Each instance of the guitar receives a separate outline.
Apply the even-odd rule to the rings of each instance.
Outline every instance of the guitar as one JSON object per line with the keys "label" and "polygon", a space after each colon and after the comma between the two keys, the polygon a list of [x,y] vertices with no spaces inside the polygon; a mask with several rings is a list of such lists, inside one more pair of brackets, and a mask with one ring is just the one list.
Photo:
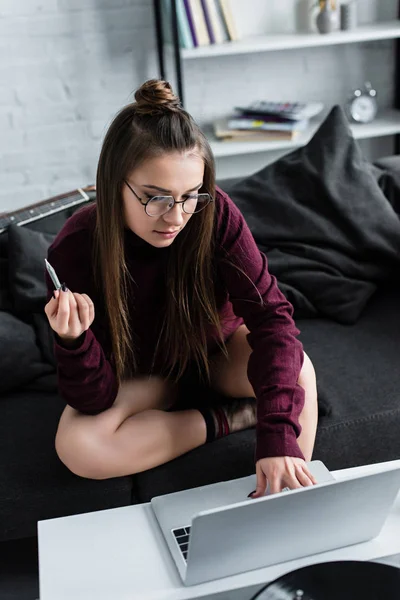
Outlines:
{"label": "guitar", "polygon": [[0,213],[0,234],[4,233],[10,224],[15,224],[19,226],[41,219],[71,207],[94,200],[96,196],[95,186],[91,185],[84,188],[79,188],[70,192],[24,207],[12,212]]}

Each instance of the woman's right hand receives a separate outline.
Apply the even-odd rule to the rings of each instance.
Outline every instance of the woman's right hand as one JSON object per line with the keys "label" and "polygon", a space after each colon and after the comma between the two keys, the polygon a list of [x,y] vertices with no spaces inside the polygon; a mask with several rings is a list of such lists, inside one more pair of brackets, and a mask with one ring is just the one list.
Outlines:
{"label": "woman's right hand", "polygon": [[93,321],[95,314],[93,302],[87,294],[74,293],[67,289],[66,291],[58,290],[53,291],[55,298],[51,298],[44,309],[49,321],[51,327],[61,339],[65,340],[67,344],[76,340],[89,328]]}

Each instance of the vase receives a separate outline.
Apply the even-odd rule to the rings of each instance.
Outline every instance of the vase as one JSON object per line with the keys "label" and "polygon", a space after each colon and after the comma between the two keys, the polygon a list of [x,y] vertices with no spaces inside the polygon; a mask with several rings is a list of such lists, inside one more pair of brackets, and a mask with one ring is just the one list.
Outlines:
{"label": "vase", "polygon": [[340,5],[340,24],[342,30],[347,30],[354,29],[357,25],[357,7],[355,2],[350,1],[350,2]]}
{"label": "vase", "polygon": [[316,23],[319,33],[324,34],[331,33],[335,29],[336,23],[336,15],[331,6],[330,0],[326,0],[322,8],[318,14],[316,18]]}
{"label": "vase", "polygon": [[295,18],[296,16],[296,31],[303,33],[310,33],[312,32],[317,33],[316,24],[316,16],[320,8],[315,5],[315,0],[297,0],[296,7]]}

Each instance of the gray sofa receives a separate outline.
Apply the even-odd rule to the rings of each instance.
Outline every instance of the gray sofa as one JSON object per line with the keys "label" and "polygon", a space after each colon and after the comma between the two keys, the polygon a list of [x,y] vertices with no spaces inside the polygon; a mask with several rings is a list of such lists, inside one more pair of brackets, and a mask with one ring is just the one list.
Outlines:
{"label": "gray sofa", "polygon": [[[7,319],[9,315],[19,318],[39,341],[41,326],[25,307],[16,306],[15,260],[11,256],[9,235],[6,230],[0,236],[1,295],[0,318],[0,368],[5,379],[12,371],[16,384],[1,392],[0,407],[0,540],[25,537],[35,535],[38,520],[148,501],[154,495],[247,475],[254,471],[254,429],[240,432],[195,450],[169,463],[135,476],[99,481],[84,480],[74,475],[59,461],[53,446],[57,424],[64,405],[57,392],[54,365],[41,342],[37,356],[24,367],[24,355],[7,364],[7,359],[22,341]],[[342,324],[325,316],[300,317],[296,319],[304,346],[315,366],[320,398],[320,413],[314,458],[323,460],[330,469],[335,469],[400,458],[400,286],[393,281],[381,282],[354,324]],[[378,162],[379,184],[389,201],[396,194],[400,178],[400,158],[394,157]],[[56,233],[73,210],[69,209],[23,226],[34,232]],[[37,363],[36,377],[25,379],[33,360]],[[222,182],[220,186],[229,192],[235,182]]]}

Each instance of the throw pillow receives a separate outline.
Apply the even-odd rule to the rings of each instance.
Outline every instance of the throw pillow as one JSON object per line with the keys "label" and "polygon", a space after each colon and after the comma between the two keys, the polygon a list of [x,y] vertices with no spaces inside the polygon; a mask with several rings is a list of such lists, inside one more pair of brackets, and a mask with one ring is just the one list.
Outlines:
{"label": "throw pillow", "polygon": [[0,395],[21,387],[37,378],[54,372],[54,367],[43,362],[40,350],[36,343],[36,336],[33,327],[29,324],[21,320],[14,315],[4,311],[0,311],[0,338],[1,342],[0,361]]}
{"label": "throw pillow", "polygon": [[379,180],[379,184],[389,201],[398,215],[400,216],[400,155],[395,155],[393,156],[385,157],[378,160],[375,164],[381,171]]}
{"label": "throw pillow", "polygon": [[55,234],[44,233],[25,227],[11,225],[8,229],[9,279],[11,292],[13,299],[14,312],[39,312],[43,311],[46,301],[45,265],[44,260],[47,256],[47,249],[55,238]]}
{"label": "throw pillow", "polygon": [[308,144],[299,148],[258,172],[234,185],[230,190],[231,197],[243,213],[259,247],[267,254],[271,273],[277,277],[280,287],[294,306],[296,317],[322,315],[344,323],[352,323],[356,321],[379,282],[397,279],[400,265],[400,222],[398,216],[378,184],[378,169],[365,160],[359,147],[353,137],[344,111],[336,105],[332,110]]}
{"label": "throw pillow", "polygon": [[56,368],[57,364],[54,353],[54,333],[50,325],[46,315],[43,310],[41,313],[32,313],[32,322],[36,335],[36,342],[41,352],[43,360]]}
{"label": "throw pillow", "polygon": [[10,291],[9,287],[8,276],[8,236],[7,232],[3,232],[5,233],[0,234],[0,310],[7,311],[12,309],[12,300]]}

